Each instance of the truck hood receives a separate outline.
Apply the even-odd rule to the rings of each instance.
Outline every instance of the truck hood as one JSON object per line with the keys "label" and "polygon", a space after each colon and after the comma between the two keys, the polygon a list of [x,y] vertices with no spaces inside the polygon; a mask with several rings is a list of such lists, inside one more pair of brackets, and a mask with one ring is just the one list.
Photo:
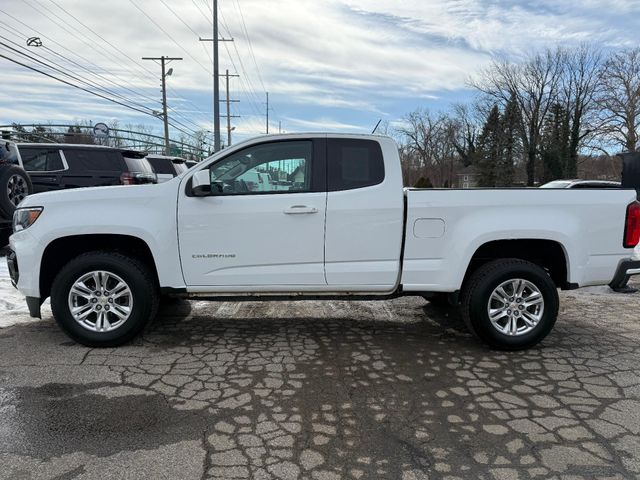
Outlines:
{"label": "truck hood", "polygon": [[152,201],[160,197],[165,197],[178,189],[179,179],[175,177],[173,180],[160,184],[129,185],[123,186],[104,186],[72,189],[39,193],[30,195],[21,202],[18,208],[53,205],[55,204],[98,203],[108,206],[108,202],[116,202],[120,205],[128,201],[138,203],[146,201]]}

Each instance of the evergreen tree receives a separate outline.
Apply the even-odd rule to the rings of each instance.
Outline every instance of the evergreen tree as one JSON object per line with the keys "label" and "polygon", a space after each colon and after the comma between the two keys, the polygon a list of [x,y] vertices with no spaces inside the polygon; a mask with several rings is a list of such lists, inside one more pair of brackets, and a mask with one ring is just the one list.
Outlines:
{"label": "evergreen tree", "polygon": [[496,186],[501,187],[508,187],[513,185],[514,181],[514,168],[519,148],[519,123],[521,116],[516,98],[513,95],[506,105],[501,124],[502,125],[500,143],[500,156],[496,173]]}
{"label": "evergreen tree", "polygon": [[569,125],[569,116],[568,112],[564,106],[558,103],[554,103],[550,108],[543,127],[541,143],[541,150],[543,165],[543,181],[546,182],[557,179],[568,178],[571,173],[569,153],[570,130]]}
{"label": "evergreen tree", "polygon": [[433,185],[429,177],[425,178],[426,177],[420,177],[416,183],[415,182],[414,188],[433,188]]}
{"label": "evergreen tree", "polygon": [[502,136],[502,121],[500,112],[498,106],[494,105],[488,116],[478,140],[478,147],[476,168],[479,176],[478,186],[483,187],[492,187],[496,186],[497,180],[497,171],[501,162],[502,154],[501,140]]}

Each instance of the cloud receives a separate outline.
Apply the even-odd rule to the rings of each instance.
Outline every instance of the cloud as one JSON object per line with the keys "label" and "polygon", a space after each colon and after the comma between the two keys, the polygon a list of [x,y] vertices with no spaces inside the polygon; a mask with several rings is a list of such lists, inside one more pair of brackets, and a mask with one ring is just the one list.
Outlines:
{"label": "cloud", "polygon": [[366,129],[363,126],[355,125],[336,121],[330,118],[311,119],[313,120],[288,117],[283,118],[289,126],[290,125],[297,129],[301,129],[309,131],[332,131],[336,132],[341,131],[362,131]]}
{"label": "cloud", "polygon": [[[588,41],[610,49],[639,44],[640,4],[635,0],[541,0],[534,2],[519,0],[325,0],[321,2],[310,0],[230,0],[221,3],[221,34],[236,40],[220,45],[221,67],[241,76],[231,80],[231,98],[241,100],[231,108],[238,137],[264,133],[265,89],[271,93],[272,127],[281,119],[286,130],[311,129],[366,131],[381,117],[395,122],[406,112],[421,106],[432,107],[469,94],[463,90],[469,76],[488,63],[495,53],[514,58],[544,46],[573,45]],[[193,128],[212,129],[212,85],[210,43],[199,42],[197,36],[210,37],[211,27],[205,2],[165,0],[179,17],[157,0],[117,0],[88,3],[84,0],[4,0],[0,6],[0,34],[22,45],[28,36],[41,35],[46,48],[30,51],[62,65],[70,74],[84,77],[138,103],[159,109],[160,66],[140,57],[167,55],[184,58],[172,64],[174,74],[168,79],[171,116]],[[4,83],[0,95],[0,122],[61,120],[72,118],[118,118],[123,123],[146,123],[156,127],[159,120],[130,111],[44,78],[0,59]]]}

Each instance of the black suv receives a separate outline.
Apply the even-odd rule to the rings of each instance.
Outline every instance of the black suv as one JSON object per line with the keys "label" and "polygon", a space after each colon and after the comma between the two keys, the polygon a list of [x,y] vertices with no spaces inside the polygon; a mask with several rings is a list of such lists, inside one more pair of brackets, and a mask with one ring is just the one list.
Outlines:
{"label": "black suv", "polygon": [[51,144],[26,144],[16,144],[18,152],[19,165],[27,171],[31,179],[34,193],[64,189],[97,186],[157,183],[157,177],[145,157],[144,153],[108,147],[89,145]]}
{"label": "black suv", "polygon": [[19,203],[28,195],[33,191],[29,176],[19,165],[18,154],[16,146],[11,142],[3,140],[0,144],[0,248],[6,245],[8,238],[11,233],[11,222],[14,210]]}

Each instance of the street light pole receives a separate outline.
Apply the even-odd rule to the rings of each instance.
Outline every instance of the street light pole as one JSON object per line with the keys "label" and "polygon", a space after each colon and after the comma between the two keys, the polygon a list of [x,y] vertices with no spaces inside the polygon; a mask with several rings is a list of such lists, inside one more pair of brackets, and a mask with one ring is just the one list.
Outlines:
{"label": "street light pole", "polygon": [[173,71],[172,67],[166,72],[166,65],[172,61],[182,60],[182,58],[176,57],[168,57],[163,56],[159,57],[143,57],[142,60],[147,60],[160,61],[161,69],[161,79],[162,101],[162,117],[164,125],[165,156],[171,154],[169,135],[169,128],[167,107],[166,88],[166,77],[171,75]]}

